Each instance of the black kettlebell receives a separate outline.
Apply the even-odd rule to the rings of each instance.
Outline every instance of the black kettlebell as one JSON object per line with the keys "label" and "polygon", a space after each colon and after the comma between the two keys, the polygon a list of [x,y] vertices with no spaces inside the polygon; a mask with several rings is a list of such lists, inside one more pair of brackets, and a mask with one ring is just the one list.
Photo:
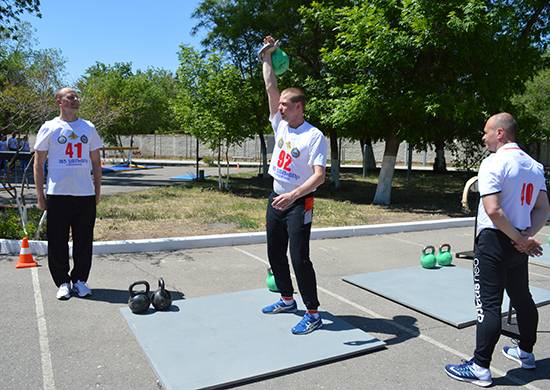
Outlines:
{"label": "black kettlebell", "polygon": [[158,283],[159,289],[154,292],[151,297],[151,301],[156,310],[162,311],[166,310],[171,306],[172,300],[170,293],[165,288],[165,284],[163,278],[159,278]]}
{"label": "black kettlebell", "polygon": [[[150,286],[147,281],[136,281],[129,286],[129,291],[130,295],[128,305],[131,311],[135,314],[140,314],[146,312],[149,308],[151,302],[149,296]],[[145,291],[142,290],[138,291],[134,291],[134,287],[138,285],[145,285]]]}

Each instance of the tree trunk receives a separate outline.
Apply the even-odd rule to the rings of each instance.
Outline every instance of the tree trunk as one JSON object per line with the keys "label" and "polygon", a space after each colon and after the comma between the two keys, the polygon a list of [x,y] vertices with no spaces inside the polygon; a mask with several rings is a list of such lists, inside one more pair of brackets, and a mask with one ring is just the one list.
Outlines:
{"label": "tree trunk", "polygon": [[330,132],[331,157],[331,165],[330,169],[331,173],[330,175],[332,184],[334,189],[340,189],[340,162],[338,150],[339,150],[338,145],[338,139],[336,130],[332,129]]}
{"label": "tree trunk", "polygon": [[268,172],[268,167],[269,169],[267,158],[267,149],[264,135],[262,130],[260,133],[259,131],[260,147],[261,151],[262,169],[262,175],[267,178]]}
{"label": "tree trunk", "polygon": [[224,185],[226,190],[229,190],[230,186],[229,185],[230,175],[229,156],[229,145],[226,145],[225,152],[226,170],[226,178],[225,185]]}
{"label": "tree trunk", "polygon": [[373,202],[373,204],[382,205],[389,205],[391,202],[391,196],[392,182],[395,166],[396,158],[399,147],[399,139],[394,135],[390,135],[386,140],[383,161]]}
{"label": "tree trunk", "polygon": [[444,141],[436,141],[435,144],[435,151],[436,155],[433,167],[434,172],[445,172],[447,171],[446,167],[446,163],[444,151]]}
{"label": "tree trunk", "polygon": [[218,156],[217,160],[218,166],[218,188],[221,192],[223,189],[223,184],[221,170],[221,142],[219,142],[218,145]]}
{"label": "tree trunk", "polygon": [[366,137],[360,140],[361,150],[363,158],[363,166],[368,170],[376,170],[376,163],[373,150],[372,144],[372,140],[370,137]]}

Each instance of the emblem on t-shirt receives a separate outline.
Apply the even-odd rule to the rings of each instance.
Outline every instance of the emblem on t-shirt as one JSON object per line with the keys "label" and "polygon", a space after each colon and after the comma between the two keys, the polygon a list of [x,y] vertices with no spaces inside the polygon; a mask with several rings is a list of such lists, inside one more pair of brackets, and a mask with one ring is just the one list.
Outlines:
{"label": "emblem on t-shirt", "polygon": [[297,158],[300,156],[300,152],[298,148],[294,147],[296,148],[292,148],[291,153],[292,157]]}
{"label": "emblem on t-shirt", "polygon": [[278,147],[281,148],[282,148],[284,143],[282,138],[281,137],[278,141]]}
{"label": "emblem on t-shirt", "polygon": [[84,144],[88,143],[88,138],[84,135],[83,134],[80,138],[81,142]]}
{"label": "emblem on t-shirt", "polygon": [[78,135],[74,133],[74,130],[69,136],[69,137],[71,140],[75,140],[78,139]]}
{"label": "emblem on t-shirt", "polygon": [[292,143],[289,141],[287,141],[286,144],[286,149],[288,150],[292,149]]}
{"label": "emblem on t-shirt", "polygon": [[57,140],[59,142],[57,143],[63,144],[67,142],[67,138],[66,137],[61,135],[62,136],[59,136]]}

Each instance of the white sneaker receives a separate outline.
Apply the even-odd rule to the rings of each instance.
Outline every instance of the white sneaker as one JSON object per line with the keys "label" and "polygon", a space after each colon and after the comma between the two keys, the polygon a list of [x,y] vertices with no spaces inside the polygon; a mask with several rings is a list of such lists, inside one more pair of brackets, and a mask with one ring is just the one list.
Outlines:
{"label": "white sneaker", "polygon": [[84,297],[91,296],[92,294],[92,290],[88,287],[87,283],[79,280],[73,284],[73,291],[77,296],[82,298]]}
{"label": "white sneaker", "polygon": [[68,300],[71,296],[71,288],[70,283],[64,283],[60,285],[56,294],[56,298],[59,300]]}

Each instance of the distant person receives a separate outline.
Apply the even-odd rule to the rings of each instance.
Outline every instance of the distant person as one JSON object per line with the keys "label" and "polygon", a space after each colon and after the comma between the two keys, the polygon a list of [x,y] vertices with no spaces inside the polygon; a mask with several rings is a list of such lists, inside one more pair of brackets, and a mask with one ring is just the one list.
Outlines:
{"label": "distant person", "polygon": [[501,307],[505,289],[516,312],[520,335],[518,346],[504,346],[502,353],[525,369],[534,369],[536,365],[533,350],[537,336],[538,312],[529,290],[528,271],[528,257],[542,255],[541,243],[533,237],[545,224],[550,212],[543,166],[520,149],[516,142],[517,124],[511,114],[501,113],[489,118],[485,126],[483,140],[488,150],[493,153],[482,162],[478,175],[478,186],[481,199],[479,205],[473,269],[475,304],[477,313],[476,346],[473,358],[465,363],[445,366],[445,371],[451,378],[485,387],[492,384],[490,365],[493,352],[501,332]]}
{"label": "distant person", "polygon": [[[54,282],[58,288],[56,297],[61,300],[69,299],[72,293],[80,297],[90,296],[92,292],[87,283],[92,263],[93,232],[96,216],[96,205],[100,202],[101,184],[101,175],[100,150],[102,142],[94,126],[91,122],[78,118],[80,103],[77,93],[72,88],[62,88],[55,94],[55,100],[60,109],[60,115],[52,120],[45,122],[39,130],[34,148],[35,152],[34,174],[39,208],[47,211],[48,265]],[[73,240],[73,257],[74,267],[70,273],[68,240],[71,229]],[[47,188],[46,195],[43,188],[44,178],[44,166],[47,160],[48,165]]]}
{"label": "distant person", "polygon": [[23,152],[30,152],[30,147],[27,134],[24,137],[19,140],[19,150]]}
{"label": "distant person", "polygon": [[[7,139],[6,135],[0,134],[0,152],[4,151],[8,151]],[[7,173],[7,158],[3,159],[5,158],[0,157],[0,174],[2,175],[6,175]]]}
{"label": "distant person", "polygon": [[9,138],[8,143],[8,150],[11,151],[18,151],[19,141],[17,137],[17,132],[13,132],[11,138]]}
{"label": "distant person", "polygon": [[264,314],[288,313],[297,311],[297,305],[293,297],[294,290],[291,279],[286,250],[290,247],[290,255],[299,290],[307,311],[302,319],[291,331],[299,335],[310,333],[322,326],[322,320],[318,311],[319,305],[315,272],[310,257],[309,245],[313,213],[314,191],[324,182],[327,147],[326,139],[321,131],[304,120],[305,94],[300,88],[289,88],[279,92],[275,73],[272,65],[271,56],[276,47],[275,39],[269,36],[264,39],[264,44],[270,45],[261,54],[263,65],[263,77],[268,98],[270,114],[269,119],[275,134],[275,144],[268,173],[273,177],[273,191],[269,197],[266,218],[266,224],[268,259],[275,278],[275,282],[281,294],[280,300],[262,309]]}
{"label": "distant person", "polygon": [[[19,151],[22,152],[29,153],[30,151],[30,146],[27,135],[26,135],[19,140]],[[22,169],[25,170],[30,160],[30,157],[24,156],[25,157],[21,157]]]}

